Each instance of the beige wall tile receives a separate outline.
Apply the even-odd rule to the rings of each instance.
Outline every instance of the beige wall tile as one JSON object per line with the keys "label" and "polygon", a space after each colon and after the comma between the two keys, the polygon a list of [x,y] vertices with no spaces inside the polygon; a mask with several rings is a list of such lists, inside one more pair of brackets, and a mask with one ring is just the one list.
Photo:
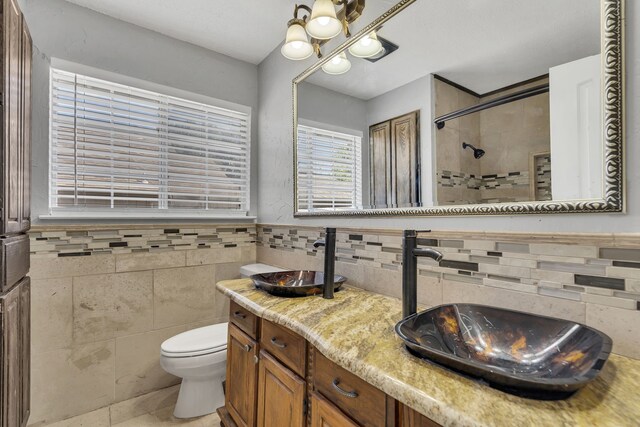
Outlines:
{"label": "beige wall tile", "polygon": [[139,253],[116,255],[116,270],[119,272],[136,271],[178,267],[186,265],[185,260],[185,251],[172,251],[143,253]]}
{"label": "beige wall tile", "polygon": [[153,412],[160,409],[174,406],[176,402],[180,386],[176,385],[145,394],[141,396],[116,403],[110,406],[110,414],[111,424],[117,424],[129,420],[138,416]]}
{"label": "beige wall tile", "polygon": [[402,294],[402,287],[401,274],[400,272],[388,270],[380,268],[365,268],[364,271],[362,288],[366,289],[370,291],[397,298],[401,298]]}
{"label": "beige wall tile", "polygon": [[163,341],[188,329],[185,325],[116,338],[115,373],[115,401],[122,401],[152,391],[178,384],[180,379],[167,373],[160,365],[160,347]]}
{"label": "beige wall tile", "polygon": [[[109,407],[105,407],[94,411],[90,412],[51,424],[47,424],[48,427],[111,427]],[[29,425],[33,427],[33,424]]]}
{"label": "beige wall tile", "polygon": [[240,262],[231,262],[229,263],[225,263],[217,264],[215,268],[215,282],[226,280],[236,279],[240,278],[240,269],[242,265]]}
{"label": "beige wall tile", "polygon": [[186,266],[204,265],[224,263],[235,262],[240,262],[242,258],[241,249],[237,246],[232,248],[221,248],[199,249],[186,251]]}
{"label": "beige wall tile", "polygon": [[257,257],[257,248],[255,244],[251,244],[253,245],[241,247],[241,259],[240,261],[242,265],[244,265],[256,263]]}
{"label": "beige wall tile", "polygon": [[[439,278],[429,277],[419,275],[417,281],[417,296],[419,305],[429,308],[442,304],[442,282]],[[401,273],[397,275],[401,277]],[[400,288],[402,285],[400,282]]]}
{"label": "beige wall tile", "polygon": [[613,352],[640,360],[640,329],[637,327],[640,323],[640,311],[636,310],[629,310],[593,304],[587,304],[586,319],[587,325],[599,330],[610,336],[613,341]]}
{"label": "beige wall tile", "polygon": [[489,305],[565,319],[585,323],[585,303],[532,294],[465,283],[460,283],[455,281],[443,280],[443,303],[473,303]]}
{"label": "beige wall tile", "polygon": [[531,278],[531,269],[522,267],[517,267],[501,265],[483,264],[479,264],[479,271],[485,273],[511,277],[524,278]]}
{"label": "beige wall tile", "polygon": [[44,258],[37,256],[32,256],[31,261],[30,276],[34,279],[47,279],[63,277],[68,277],[115,272],[115,256],[108,254],[101,255],[92,255],[88,256]]}
{"label": "beige wall tile", "polygon": [[55,278],[53,279],[33,279],[31,283],[31,349],[33,353],[39,353],[71,347],[72,342],[73,309],[72,298],[72,278]]}
{"label": "beige wall tile", "polygon": [[635,268],[613,267],[606,267],[606,273],[607,277],[613,277],[630,279],[635,280],[640,280],[640,268]]}
{"label": "beige wall tile", "polygon": [[77,277],[73,279],[73,337],[75,342],[82,343],[102,340],[152,329],[153,325],[153,276],[151,271],[124,273]]}
{"label": "beige wall tile", "polygon": [[214,318],[216,293],[215,289],[216,277],[216,265],[205,265],[201,266],[167,269],[154,271],[154,328],[164,328],[170,326],[181,325],[192,322]]}
{"label": "beige wall tile", "polygon": [[108,405],[114,401],[115,352],[114,340],[78,346],[69,350],[65,349],[32,355],[31,386],[31,412],[30,423],[45,422],[52,422],[88,412]]}
{"label": "beige wall tile", "polygon": [[574,257],[597,258],[598,254],[598,250],[596,246],[569,245],[553,244],[535,244],[533,243],[529,245],[531,254],[548,255],[553,256]]}

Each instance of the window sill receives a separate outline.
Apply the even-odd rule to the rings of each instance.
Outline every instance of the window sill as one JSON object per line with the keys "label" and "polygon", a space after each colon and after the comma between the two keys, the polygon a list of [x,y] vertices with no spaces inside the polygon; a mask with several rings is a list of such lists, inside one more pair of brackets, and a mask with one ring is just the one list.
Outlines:
{"label": "window sill", "polygon": [[177,220],[245,220],[252,221],[257,219],[257,216],[244,215],[238,214],[219,214],[219,213],[207,215],[203,214],[167,213],[118,213],[66,212],[62,213],[39,215],[38,219],[42,221],[69,220],[115,220],[119,221],[126,220],[162,220],[166,219]]}

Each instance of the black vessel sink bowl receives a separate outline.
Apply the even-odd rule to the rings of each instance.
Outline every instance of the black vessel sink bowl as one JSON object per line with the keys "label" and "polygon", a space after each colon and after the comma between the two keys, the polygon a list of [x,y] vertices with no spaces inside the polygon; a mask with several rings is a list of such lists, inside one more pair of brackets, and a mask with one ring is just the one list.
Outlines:
{"label": "black vessel sink bowl", "polygon": [[[322,294],[323,290],[324,276],[323,272],[311,271],[285,271],[271,273],[257,274],[250,277],[257,289],[262,289],[273,295],[283,297],[301,297]],[[344,276],[334,275],[334,291],[338,291],[346,280]]]}
{"label": "black vessel sink bowl", "polygon": [[394,327],[410,352],[417,356],[429,359],[452,369],[486,381],[492,386],[521,396],[544,399],[558,399],[565,398],[595,378],[603,367],[611,350],[612,342],[608,336],[592,328],[574,322],[486,306],[465,304],[442,305],[408,317]]}

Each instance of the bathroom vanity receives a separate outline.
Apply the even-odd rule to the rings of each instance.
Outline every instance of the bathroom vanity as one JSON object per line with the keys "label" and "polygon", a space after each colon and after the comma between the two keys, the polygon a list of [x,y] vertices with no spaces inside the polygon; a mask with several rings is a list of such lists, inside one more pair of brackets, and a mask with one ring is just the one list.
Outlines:
{"label": "bathroom vanity", "polygon": [[566,400],[548,401],[527,399],[499,391],[477,381],[410,355],[392,329],[401,316],[401,300],[347,286],[331,300],[314,297],[285,299],[272,296],[254,287],[250,279],[218,282],[217,289],[231,299],[225,407],[219,409],[223,426],[431,426],[444,425],[467,426],[512,426],[517,419],[520,426],[557,426],[562,419],[563,425],[585,425],[616,426],[636,425],[640,417],[640,392],[635,385],[640,379],[640,362],[612,354],[598,378]]}

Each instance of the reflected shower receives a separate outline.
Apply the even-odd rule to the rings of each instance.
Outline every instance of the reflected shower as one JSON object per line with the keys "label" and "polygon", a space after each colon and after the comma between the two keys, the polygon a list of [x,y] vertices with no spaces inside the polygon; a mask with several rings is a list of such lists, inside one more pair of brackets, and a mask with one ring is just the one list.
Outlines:
{"label": "reflected shower", "polygon": [[481,149],[477,148],[476,148],[472,145],[465,142],[463,142],[462,146],[464,150],[465,149],[468,147],[472,149],[474,154],[475,159],[479,159],[485,155],[485,151]]}

